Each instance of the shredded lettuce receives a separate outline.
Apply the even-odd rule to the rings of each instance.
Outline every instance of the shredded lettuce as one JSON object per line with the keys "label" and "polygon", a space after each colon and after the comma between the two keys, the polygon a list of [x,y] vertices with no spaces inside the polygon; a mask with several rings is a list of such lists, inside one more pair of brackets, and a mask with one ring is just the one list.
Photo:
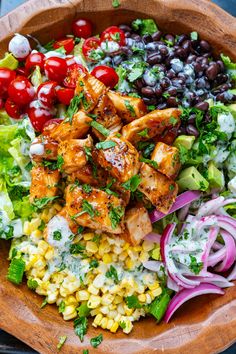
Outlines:
{"label": "shredded lettuce", "polygon": [[236,63],[233,63],[229,57],[224,55],[225,54],[221,54],[221,58],[226,68],[228,73],[233,80],[236,80]]}

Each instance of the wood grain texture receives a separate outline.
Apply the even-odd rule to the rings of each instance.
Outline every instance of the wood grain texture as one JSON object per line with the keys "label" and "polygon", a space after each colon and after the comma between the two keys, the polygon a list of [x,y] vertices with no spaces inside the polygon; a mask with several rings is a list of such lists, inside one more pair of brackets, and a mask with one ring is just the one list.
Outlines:
{"label": "wood grain texture", "polygon": [[[22,340],[43,354],[56,353],[56,346],[60,335],[67,335],[68,339],[61,352],[70,354],[81,353],[83,348],[90,348],[90,353],[105,354],[119,354],[123,352],[127,354],[161,353],[176,354],[209,354],[218,353],[233,343],[236,339],[236,288],[227,288],[225,296],[203,296],[189,302],[177,312],[170,324],[164,324],[156,325],[154,320],[150,318],[145,319],[135,324],[133,332],[128,336],[120,332],[114,335],[100,329],[95,329],[91,326],[83,344],[79,340],[74,334],[72,323],[64,322],[54,305],[40,309],[42,298],[31,291],[24,285],[17,287],[6,281],[6,275],[8,266],[7,255],[7,244],[2,242],[0,246],[0,327]],[[40,39],[43,43],[69,32],[71,21],[77,16],[86,16],[96,24],[95,33],[110,25],[129,21],[137,17],[152,17],[156,19],[159,26],[167,31],[178,33],[195,30],[199,32],[202,37],[210,41],[215,47],[218,52],[224,51],[236,60],[236,20],[208,0],[121,0],[121,7],[115,10],[111,7],[112,0],[30,0],[0,20],[0,52],[4,54],[9,38],[14,32],[29,33]],[[96,350],[92,349],[88,339],[103,332],[104,341]]]}

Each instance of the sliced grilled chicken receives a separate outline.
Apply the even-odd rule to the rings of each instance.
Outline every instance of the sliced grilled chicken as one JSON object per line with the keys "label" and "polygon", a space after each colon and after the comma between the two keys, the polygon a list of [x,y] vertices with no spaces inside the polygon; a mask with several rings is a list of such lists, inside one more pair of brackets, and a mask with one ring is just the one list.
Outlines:
{"label": "sliced grilled chicken", "polygon": [[[117,132],[122,128],[122,124],[121,119],[117,114],[114,105],[110,99],[107,93],[106,93],[99,97],[98,103],[93,112],[96,116],[96,122],[103,125],[104,127],[110,131],[110,133]],[[106,137],[100,132],[97,129],[93,128],[93,133],[97,136],[99,140],[105,140]]]}
{"label": "sliced grilled chicken", "polygon": [[87,112],[91,112],[97,104],[99,97],[105,92],[106,88],[106,86],[100,81],[93,76],[86,72],[87,73],[82,73],[79,77],[77,82],[77,86],[75,92],[81,98],[80,103],[80,107],[84,109],[83,110]]}
{"label": "sliced grilled chicken", "polygon": [[43,159],[50,160],[57,160],[58,148],[58,142],[54,140],[48,136],[40,135],[34,139],[30,147],[30,151],[29,152],[31,157],[33,161],[39,162],[43,160]]}
{"label": "sliced grilled chicken", "polygon": [[123,236],[127,241],[133,245],[138,245],[143,239],[146,235],[152,231],[152,225],[147,211],[146,208],[140,205],[141,206],[134,207],[128,210],[125,215],[125,224],[126,228],[125,232]]}
{"label": "sliced grilled chicken", "polygon": [[101,149],[93,153],[94,160],[104,168],[109,171],[110,174],[114,177],[121,183],[125,182],[138,173],[139,167],[140,165],[139,160],[139,156],[138,152],[131,143],[122,137],[118,138],[115,134],[109,136],[105,142],[114,142],[115,146],[105,149]]}
{"label": "sliced grilled chicken", "polygon": [[157,170],[168,177],[171,178],[175,179],[177,177],[179,170],[181,166],[180,161],[179,151],[177,147],[170,146],[161,142],[158,142],[155,147],[154,151],[152,152],[151,159],[155,161],[157,164]]}
{"label": "sliced grilled chicken", "polygon": [[51,138],[59,142],[62,141],[70,139],[76,139],[85,137],[90,127],[90,124],[92,120],[93,119],[86,115],[86,113],[80,110],[73,117],[71,122],[65,120],[61,123],[53,128],[51,132],[50,133]]}
{"label": "sliced grilled chicken", "polygon": [[73,185],[69,185],[66,189],[66,207],[68,214],[74,221],[80,225],[88,227],[92,229],[100,230],[116,234],[120,234],[124,228],[124,206],[122,200],[113,195],[110,195],[103,191],[98,189],[92,188],[91,192],[85,192],[82,187],[74,187]]}
{"label": "sliced grilled chicken", "polygon": [[118,197],[122,199],[125,205],[128,205],[130,198],[131,192],[123,187],[121,183],[119,183],[116,179],[112,177],[108,177],[107,180],[106,185],[104,190],[109,194],[110,193],[114,192]]}
{"label": "sliced grilled chicken", "polygon": [[157,110],[153,111],[142,117],[130,123],[123,127],[122,132],[123,137],[132,143],[137,145],[137,142],[142,141],[148,140],[154,137],[163,133],[166,128],[170,129],[174,126],[178,126],[180,123],[180,118],[181,110],[174,108],[169,108],[164,110]]}
{"label": "sliced grilled chicken", "polygon": [[87,161],[86,147],[88,152],[89,151],[93,148],[93,143],[92,139],[89,135],[87,139],[72,139],[60,142],[58,148],[58,155],[60,155],[64,161],[62,167],[63,172],[70,174],[77,171],[77,170],[86,165]]}
{"label": "sliced grilled chicken", "polygon": [[78,228],[79,226],[76,222],[72,220],[68,214],[67,209],[66,207],[62,208],[60,212],[57,214],[65,218],[66,219],[68,224],[71,231],[75,234],[78,232]]}
{"label": "sliced grilled chicken", "polygon": [[164,213],[168,212],[176,198],[178,190],[178,186],[174,181],[169,179],[164,175],[151,167],[148,164],[142,163],[140,170],[140,174],[142,179],[139,185],[138,189],[150,200],[152,204],[156,206],[157,209]]}
{"label": "sliced grilled chicken", "polygon": [[36,166],[32,168],[31,173],[30,199],[31,203],[34,202],[35,199],[47,197],[52,197],[57,196],[58,190],[58,184],[60,177],[60,172],[57,170],[49,170],[49,169],[42,166]]}
{"label": "sliced grilled chicken", "polygon": [[147,110],[145,105],[142,99],[140,98],[132,97],[123,95],[117,92],[111,91],[109,91],[108,94],[109,97],[113,103],[116,109],[117,113],[121,118],[121,119],[127,123],[134,121],[136,119],[141,117],[147,113]]}

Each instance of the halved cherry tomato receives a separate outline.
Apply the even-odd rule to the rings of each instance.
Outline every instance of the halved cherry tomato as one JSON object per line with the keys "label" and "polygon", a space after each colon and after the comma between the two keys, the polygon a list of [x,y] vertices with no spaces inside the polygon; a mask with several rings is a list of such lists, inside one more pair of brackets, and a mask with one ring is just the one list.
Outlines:
{"label": "halved cherry tomato", "polygon": [[60,39],[53,44],[53,48],[56,49],[61,48],[59,47],[64,47],[64,48],[66,52],[66,54],[67,54],[71,53],[74,48],[74,39],[72,38],[67,37],[65,38]]}
{"label": "halved cherry tomato", "polygon": [[83,54],[87,59],[92,60],[89,56],[92,50],[93,50],[97,49],[100,45],[100,39],[96,37],[91,37],[87,39],[86,39],[82,47],[82,50]]}
{"label": "halved cherry tomato", "polygon": [[85,38],[85,39],[91,36],[92,34],[92,24],[89,20],[85,19],[77,19],[77,20],[73,22],[72,27],[73,34],[77,37],[81,38]]}
{"label": "halved cherry tomato", "polygon": [[35,92],[34,88],[26,77],[22,76],[19,76],[11,82],[8,88],[8,92],[9,96],[17,105],[22,106],[29,104],[33,99],[35,95]]}
{"label": "halved cherry tomato", "polygon": [[92,75],[102,82],[107,86],[111,88],[114,88],[118,82],[119,80],[119,78],[115,70],[109,66],[101,65],[96,67],[92,70],[91,75]]}
{"label": "halved cherry tomato", "polygon": [[79,75],[84,72],[84,73],[87,71],[85,67],[84,66],[80,64],[75,63],[69,66],[68,67],[67,74],[63,82],[63,85],[70,88],[75,88],[78,80]]}
{"label": "halved cherry tomato", "polygon": [[0,97],[2,98],[6,96],[7,95],[7,91],[10,84],[16,77],[16,75],[15,71],[5,68],[0,68]]}
{"label": "halved cherry tomato", "polygon": [[44,54],[39,52],[34,52],[36,53],[31,53],[26,59],[25,66],[26,70],[30,71],[30,70],[36,66],[39,66],[42,71],[44,68],[44,64],[45,56]]}
{"label": "halved cherry tomato", "polygon": [[47,59],[46,58],[44,65],[44,69],[47,76],[49,80],[51,80],[55,81],[59,83],[63,81],[67,73],[67,64],[65,59],[57,57],[51,57]]}
{"label": "halved cherry tomato", "polygon": [[9,98],[6,101],[5,105],[5,109],[8,115],[12,118],[16,119],[20,119],[20,117],[22,113],[21,108]]}
{"label": "halved cherry tomato", "polygon": [[27,112],[32,125],[36,131],[41,132],[42,132],[44,126],[47,121],[52,119],[53,117],[51,111],[45,108],[41,107],[35,108],[37,107],[29,107],[28,111]]}
{"label": "halved cherry tomato", "polygon": [[117,42],[120,46],[124,46],[125,44],[125,35],[123,31],[119,28],[116,26],[113,26],[109,27],[105,30],[102,32],[101,37],[101,42],[107,41],[105,40]]}
{"label": "halved cherry tomato", "polygon": [[21,76],[26,76],[26,78],[29,74],[28,70],[24,67],[20,67],[16,69],[16,73]]}
{"label": "halved cherry tomato", "polygon": [[48,107],[52,107],[56,99],[56,93],[55,89],[58,84],[54,81],[48,81],[39,85],[39,86],[37,90],[37,95],[38,99],[44,106]]}
{"label": "halved cherry tomato", "polygon": [[74,89],[70,88],[65,88],[61,87],[56,90],[56,94],[59,101],[60,102],[66,105],[69,105],[71,100],[74,96]]}

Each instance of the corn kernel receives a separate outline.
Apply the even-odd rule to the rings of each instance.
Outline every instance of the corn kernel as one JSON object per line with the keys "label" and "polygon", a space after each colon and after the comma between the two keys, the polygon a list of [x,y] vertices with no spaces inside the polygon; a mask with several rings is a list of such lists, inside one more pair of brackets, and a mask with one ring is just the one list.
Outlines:
{"label": "corn kernel", "polygon": [[100,310],[102,314],[107,315],[109,314],[109,310],[108,306],[104,306],[100,307]]}
{"label": "corn kernel", "polygon": [[110,327],[110,331],[113,333],[117,333],[116,332],[119,326],[119,323],[118,322],[114,322],[111,328]]}
{"label": "corn kernel", "polygon": [[105,276],[102,274],[98,274],[95,278],[93,282],[93,285],[97,288],[99,289],[103,287],[105,282]]}
{"label": "corn kernel", "polygon": [[146,302],[146,295],[144,294],[142,294],[138,296],[138,300],[141,302]]}
{"label": "corn kernel", "polygon": [[131,316],[134,311],[134,310],[132,307],[131,309],[127,307],[129,306],[125,305],[124,306],[125,313],[127,316]]}
{"label": "corn kernel", "polygon": [[152,241],[144,240],[142,244],[142,246],[143,250],[148,252],[152,250],[154,247],[154,245]]}
{"label": "corn kernel", "polygon": [[101,304],[104,305],[110,305],[112,302],[114,298],[115,297],[110,294],[106,294],[102,296]]}
{"label": "corn kernel", "polygon": [[65,303],[67,305],[72,305],[77,306],[78,302],[75,296],[71,295],[70,295],[66,298]]}
{"label": "corn kernel", "polygon": [[98,252],[98,248],[95,242],[89,241],[86,243],[86,251],[92,253],[96,253]]}
{"label": "corn kernel", "polygon": [[114,323],[114,320],[110,319],[108,319],[107,325],[107,329],[110,330]]}
{"label": "corn kernel", "polygon": [[154,289],[160,288],[160,284],[157,282],[154,283],[149,285],[149,289],[152,290],[156,290]]}
{"label": "corn kernel", "polygon": [[140,246],[137,246],[133,247],[133,250],[137,252],[143,251],[142,250],[142,246],[138,245]]}
{"label": "corn kernel", "polygon": [[105,264],[108,264],[112,262],[112,258],[111,255],[107,254],[106,254],[104,255],[103,255],[102,259]]}
{"label": "corn kernel", "polygon": [[113,302],[115,303],[113,304],[121,304],[119,303],[123,302],[123,297],[119,295],[116,295]]}
{"label": "corn kernel", "polygon": [[101,302],[101,298],[100,296],[92,295],[91,295],[88,301],[87,306],[90,308],[94,309],[99,306]]}
{"label": "corn kernel", "polygon": [[93,317],[100,313],[100,308],[96,308],[90,311],[90,315]]}
{"label": "corn kernel", "polygon": [[133,327],[133,325],[131,321],[127,319],[125,321],[124,319],[125,327],[123,330],[123,332],[127,334],[130,333]]}
{"label": "corn kernel", "polygon": [[97,314],[93,322],[93,325],[99,326],[103,318],[102,314],[100,313],[98,314]]}
{"label": "corn kernel", "polygon": [[86,241],[88,241],[94,238],[95,234],[94,236],[94,233],[86,233],[84,234],[83,235],[83,239]]}
{"label": "corn kernel", "polygon": [[134,268],[135,267],[135,263],[129,258],[127,258],[125,262],[126,267],[130,270]]}
{"label": "corn kernel", "polygon": [[120,313],[117,313],[116,317],[114,319],[115,322],[120,322],[121,317],[122,317]]}
{"label": "corn kernel", "polygon": [[76,292],[76,297],[77,301],[84,301],[88,300],[90,295],[88,291],[84,290],[80,290]]}
{"label": "corn kernel", "polygon": [[124,306],[124,304],[120,303],[117,307],[118,313],[122,315],[126,314],[125,313]]}
{"label": "corn kernel", "polygon": [[55,303],[58,295],[58,290],[57,292],[51,293],[50,292],[47,296],[47,302],[50,304]]}
{"label": "corn kernel", "polygon": [[141,252],[139,256],[139,260],[142,262],[147,261],[149,258],[149,253],[145,251],[143,252]]}
{"label": "corn kernel", "polygon": [[100,326],[104,329],[108,328],[107,327],[108,319],[106,317],[102,317],[104,318],[101,320]]}
{"label": "corn kernel", "polygon": [[162,290],[160,286],[159,288],[153,289],[151,292],[154,297],[159,296],[162,292]]}
{"label": "corn kernel", "polygon": [[52,249],[48,249],[48,250],[45,254],[44,256],[46,260],[51,260],[54,256],[54,250]]}
{"label": "corn kernel", "polygon": [[96,295],[98,295],[99,291],[100,290],[93,286],[95,285],[91,284],[90,284],[88,288],[88,290],[91,294]]}
{"label": "corn kernel", "polygon": [[113,319],[117,316],[118,312],[115,310],[110,310],[108,317],[112,318]]}

